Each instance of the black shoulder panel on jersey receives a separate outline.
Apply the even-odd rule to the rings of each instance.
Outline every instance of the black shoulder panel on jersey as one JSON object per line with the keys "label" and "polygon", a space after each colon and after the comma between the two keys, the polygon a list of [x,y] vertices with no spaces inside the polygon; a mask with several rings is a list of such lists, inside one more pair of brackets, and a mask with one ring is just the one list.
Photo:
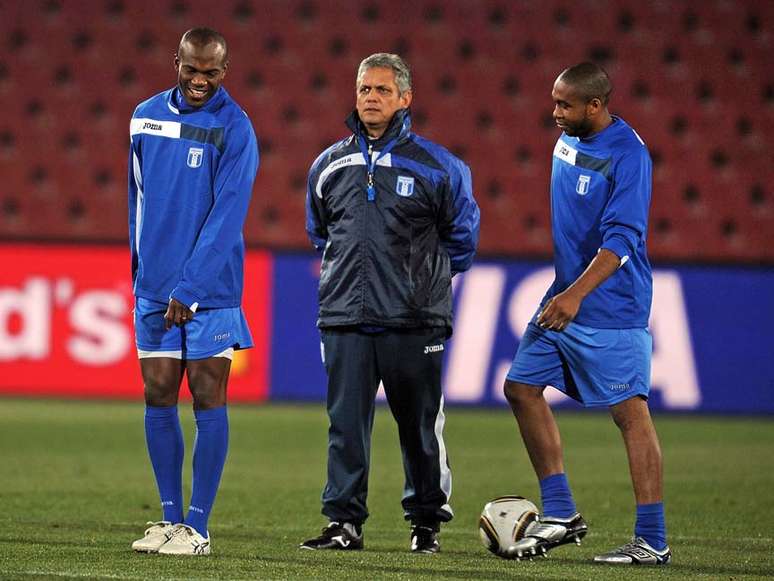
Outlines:
{"label": "black shoulder panel on jersey", "polygon": [[224,147],[224,129],[221,127],[212,128],[208,129],[182,123],[181,126],[180,138],[207,144],[208,143],[214,145],[222,154]]}
{"label": "black shoulder panel on jersey", "polygon": [[584,153],[578,152],[575,162],[576,166],[600,173],[607,179],[609,179],[611,171],[612,161],[610,158],[606,159],[599,159]]}

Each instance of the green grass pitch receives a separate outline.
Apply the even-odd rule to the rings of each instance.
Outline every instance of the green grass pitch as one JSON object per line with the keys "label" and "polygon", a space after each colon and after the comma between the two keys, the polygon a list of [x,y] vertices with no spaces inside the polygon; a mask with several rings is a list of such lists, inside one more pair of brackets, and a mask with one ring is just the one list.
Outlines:
{"label": "green grass pitch", "polygon": [[[0,400],[0,578],[209,579],[552,579],[755,579],[774,577],[774,422],[771,418],[730,418],[659,415],[656,419],[665,456],[667,522],[674,563],[666,568],[609,568],[589,562],[597,553],[628,540],[633,524],[633,502],[624,450],[617,430],[606,414],[560,413],[568,473],[579,506],[591,528],[582,547],[566,546],[553,551],[548,558],[524,563],[502,560],[488,553],[478,540],[477,519],[484,502],[499,495],[517,493],[538,501],[538,489],[512,417],[506,410],[447,409],[446,440],[454,476],[452,502],[457,518],[441,531],[442,553],[431,557],[408,552],[408,529],[401,512],[402,471],[396,431],[388,410],[379,408],[374,434],[369,500],[372,515],[365,527],[366,551],[350,553],[300,551],[297,544],[323,527],[318,498],[324,481],[327,420],[323,406],[231,406],[231,451],[210,523],[214,554],[201,558],[133,554],[128,546],[160,512],[144,442],[142,404],[133,403]],[[193,431],[192,415],[187,403],[181,409],[187,443],[186,495],[190,486],[190,454]]]}

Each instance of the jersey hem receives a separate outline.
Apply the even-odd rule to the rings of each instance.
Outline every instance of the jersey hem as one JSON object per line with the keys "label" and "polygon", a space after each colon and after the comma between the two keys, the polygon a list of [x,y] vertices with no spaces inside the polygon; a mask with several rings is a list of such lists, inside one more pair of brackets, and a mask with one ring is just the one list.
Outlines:
{"label": "jersey hem", "polygon": [[[225,349],[232,348],[236,351],[253,348],[255,344],[251,343],[243,345],[236,343],[228,347],[220,346],[214,349],[205,351],[193,352],[189,350],[185,350],[185,357],[181,357],[182,360],[198,360],[210,358],[224,351]],[[179,351],[173,349],[165,348],[161,349],[156,346],[150,346],[141,344],[136,341],[136,347],[138,350],[154,352],[161,351]]]}
{"label": "jersey hem", "polygon": [[[236,308],[241,306],[241,297],[236,303],[232,299],[221,301],[214,301],[200,300],[197,309],[197,313],[203,309]],[[143,298],[167,305],[169,304],[170,299],[169,295],[158,295],[148,292],[140,290],[133,293],[136,298]]]}

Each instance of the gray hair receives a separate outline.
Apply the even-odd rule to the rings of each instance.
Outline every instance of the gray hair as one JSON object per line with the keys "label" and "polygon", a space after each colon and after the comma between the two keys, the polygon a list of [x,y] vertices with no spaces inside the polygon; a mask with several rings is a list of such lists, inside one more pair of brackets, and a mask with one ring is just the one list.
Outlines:
{"label": "gray hair", "polygon": [[401,95],[407,91],[411,90],[411,73],[408,65],[398,54],[384,53],[377,53],[369,56],[360,63],[357,74],[357,82],[359,83],[366,71],[372,68],[390,68],[394,73],[395,81]]}

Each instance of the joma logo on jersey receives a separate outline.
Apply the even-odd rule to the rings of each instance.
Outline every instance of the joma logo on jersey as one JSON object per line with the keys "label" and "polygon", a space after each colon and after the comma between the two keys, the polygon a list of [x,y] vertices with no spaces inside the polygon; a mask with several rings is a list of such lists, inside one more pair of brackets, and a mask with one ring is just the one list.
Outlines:
{"label": "joma logo on jersey", "polygon": [[412,195],[414,191],[414,178],[405,176],[398,176],[396,186],[396,193],[400,196],[404,197],[408,197]]}
{"label": "joma logo on jersey", "polygon": [[161,131],[162,129],[162,125],[158,123],[146,122],[145,122],[143,126],[143,129],[149,129],[155,131]]}
{"label": "joma logo on jersey", "polygon": [[580,175],[577,182],[576,187],[576,192],[580,195],[585,195],[588,193],[591,176],[589,175]]}
{"label": "joma logo on jersey", "polygon": [[217,342],[223,341],[229,338],[230,336],[230,332],[225,332],[223,333],[215,334],[214,337],[214,341]]}
{"label": "joma logo on jersey", "polygon": [[187,165],[192,168],[197,168],[201,166],[203,155],[203,148],[191,147],[188,152]]}
{"label": "joma logo on jersey", "polygon": [[425,355],[426,354],[437,352],[440,352],[444,350],[444,345],[442,344],[438,344],[440,345],[435,345],[425,346],[424,351]]}
{"label": "joma logo on jersey", "polygon": [[615,391],[626,391],[630,389],[630,384],[628,383],[621,383],[617,384],[610,384],[610,390]]}

